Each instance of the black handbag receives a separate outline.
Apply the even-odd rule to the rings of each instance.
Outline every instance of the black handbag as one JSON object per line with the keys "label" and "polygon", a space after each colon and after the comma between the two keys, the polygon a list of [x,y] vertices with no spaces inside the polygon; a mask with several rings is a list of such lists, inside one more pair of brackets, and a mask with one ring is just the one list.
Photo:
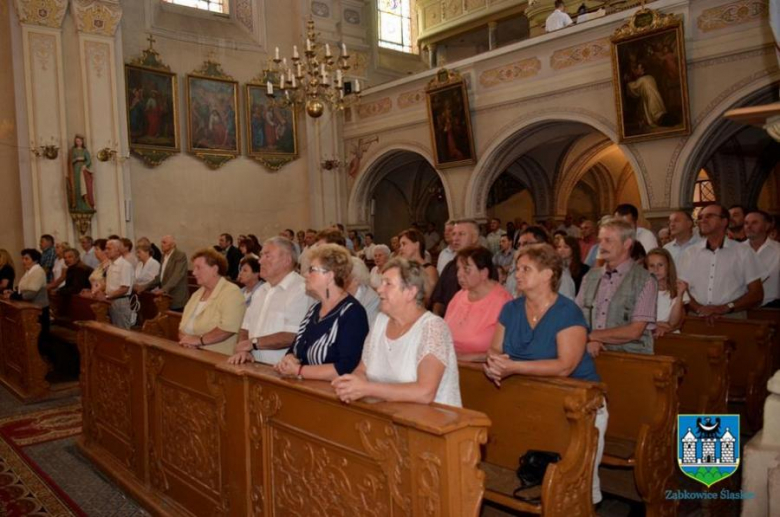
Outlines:
{"label": "black handbag", "polygon": [[533,487],[541,485],[548,466],[552,463],[557,463],[561,458],[560,454],[548,451],[528,450],[525,454],[520,457],[517,472],[517,476],[520,480],[521,486],[513,492],[514,497],[529,502],[535,503],[539,502],[539,497],[524,497],[520,492]]}

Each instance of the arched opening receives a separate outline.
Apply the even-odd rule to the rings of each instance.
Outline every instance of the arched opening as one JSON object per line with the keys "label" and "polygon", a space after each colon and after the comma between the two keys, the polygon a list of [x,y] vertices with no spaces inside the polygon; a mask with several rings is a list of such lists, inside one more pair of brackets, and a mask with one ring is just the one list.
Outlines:
{"label": "arched opening", "polygon": [[757,204],[758,208],[774,215],[780,214],[780,165],[778,163],[767,177],[763,185],[759,195]]}
{"label": "arched opening", "polygon": [[704,207],[717,202],[716,189],[710,177],[705,169],[701,169],[695,181],[692,201],[693,209],[692,216],[694,220],[697,218],[698,214]]}
{"label": "arched opening", "polygon": [[551,218],[561,220],[567,213],[577,218],[595,218],[611,211],[618,202],[629,202],[641,209],[646,203],[647,196],[643,178],[634,173],[636,161],[630,158],[629,150],[615,144],[613,137],[594,125],[579,121],[556,120],[535,123],[512,133],[493,148],[490,154],[475,171],[467,196],[467,213],[485,217],[497,216],[504,220],[545,221]]}
{"label": "arched opening", "polygon": [[[737,203],[749,207],[758,206],[766,182],[780,163],[780,143],[776,142],[761,128],[746,125],[723,118],[722,114],[731,108],[755,106],[777,102],[779,97],[777,83],[755,90],[729,105],[722,105],[714,113],[720,115],[710,123],[701,122],[707,128],[697,137],[687,158],[681,161],[683,167],[678,177],[681,182],[680,206],[693,206],[693,200],[699,185],[701,171],[705,170],[717,201],[726,206]],[[766,199],[766,203],[772,204],[772,200]]]}
{"label": "arched opening", "polygon": [[350,221],[352,225],[363,226],[373,229],[377,242],[389,243],[391,237],[414,223],[424,224],[428,222],[434,223],[438,228],[442,228],[449,215],[446,189],[439,175],[427,159],[419,153],[408,150],[393,150],[385,153],[374,161],[358,179],[350,197]]}

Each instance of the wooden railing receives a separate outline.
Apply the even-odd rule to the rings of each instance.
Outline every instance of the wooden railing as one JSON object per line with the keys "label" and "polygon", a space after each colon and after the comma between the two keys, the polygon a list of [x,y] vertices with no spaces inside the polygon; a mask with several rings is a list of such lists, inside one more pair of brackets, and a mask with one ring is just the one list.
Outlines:
{"label": "wooden railing", "polygon": [[48,371],[48,367],[38,352],[38,341],[41,330],[39,320],[42,310],[31,303],[6,300],[0,300],[0,382],[24,401],[34,401],[45,397],[49,392],[49,384],[45,378]]}
{"label": "wooden railing", "polygon": [[372,402],[340,403],[327,382],[286,380],[264,365],[230,366],[221,354],[183,349],[171,341],[94,322],[85,322],[79,333],[82,363],[84,430],[79,446],[88,457],[156,515],[410,515],[477,516],[484,488],[484,473],[479,469],[480,445],[485,442],[490,421],[483,413],[444,406]]}

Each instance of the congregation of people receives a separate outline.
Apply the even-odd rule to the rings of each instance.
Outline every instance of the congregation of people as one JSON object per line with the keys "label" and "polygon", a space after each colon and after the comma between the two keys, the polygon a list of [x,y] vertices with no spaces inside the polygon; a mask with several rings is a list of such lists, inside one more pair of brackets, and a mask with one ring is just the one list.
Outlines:
{"label": "congregation of people", "polygon": [[[0,290],[5,298],[25,300],[41,307],[41,355],[52,358],[44,343],[50,326],[49,296],[81,296],[109,302],[111,323],[129,329],[136,323],[136,295],[146,291],[171,296],[171,308],[182,313],[177,342],[183,347],[221,352],[230,364],[266,363],[284,376],[330,381],[340,399],[347,404],[368,396],[390,401],[461,405],[457,361],[481,362],[487,378],[498,386],[510,375],[566,377],[599,382],[595,359],[603,350],[653,355],[655,338],[679,331],[687,313],[713,320],[723,317],[744,318],[749,308],[780,307],[780,248],[777,220],[763,211],[712,204],[699,209],[695,219],[686,209],[671,212],[667,225],[656,234],[639,225],[638,208],[625,203],[597,222],[566,217],[561,224],[489,221],[486,227],[471,219],[447,221],[441,232],[432,224],[405,229],[385,244],[375,242],[373,234],[335,226],[321,230],[285,231],[262,242],[253,235],[220,234],[217,245],[199,250],[188,259],[171,234],[161,238],[159,248],[146,237],[133,241],[114,235],[102,240],[83,235],[77,248],[43,234],[39,249],[24,249],[19,256],[23,270],[16,270],[15,256],[0,248]],[[602,453],[608,414],[606,403],[596,414],[599,442],[596,466]],[[601,499],[597,474],[593,486],[594,503]]]}

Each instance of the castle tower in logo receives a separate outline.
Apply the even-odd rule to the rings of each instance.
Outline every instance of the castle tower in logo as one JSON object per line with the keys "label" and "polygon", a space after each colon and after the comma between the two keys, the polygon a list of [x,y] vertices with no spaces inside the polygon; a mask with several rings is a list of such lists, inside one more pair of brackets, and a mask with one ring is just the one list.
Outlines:
{"label": "castle tower in logo", "polygon": [[678,462],[681,469],[687,475],[709,486],[733,474],[739,466],[739,415],[713,415],[709,416],[695,415],[678,415]]}

